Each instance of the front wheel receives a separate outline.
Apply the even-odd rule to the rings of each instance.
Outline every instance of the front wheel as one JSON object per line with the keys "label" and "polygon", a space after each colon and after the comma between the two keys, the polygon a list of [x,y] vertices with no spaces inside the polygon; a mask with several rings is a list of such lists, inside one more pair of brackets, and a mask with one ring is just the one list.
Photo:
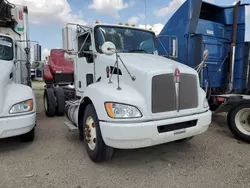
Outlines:
{"label": "front wheel", "polygon": [[88,105],[85,111],[83,121],[83,131],[86,148],[88,155],[92,161],[96,162],[100,162],[111,159],[113,155],[114,151],[114,149],[110,147],[105,144],[102,137],[98,118],[94,107],[91,103],[90,105]]}
{"label": "front wheel", "polygon": [[228,114],[227,117],[228,126],[232,133],[238,138],[246,142],[249,142],[250,144],[250,104],[241,104],[231,109]]}

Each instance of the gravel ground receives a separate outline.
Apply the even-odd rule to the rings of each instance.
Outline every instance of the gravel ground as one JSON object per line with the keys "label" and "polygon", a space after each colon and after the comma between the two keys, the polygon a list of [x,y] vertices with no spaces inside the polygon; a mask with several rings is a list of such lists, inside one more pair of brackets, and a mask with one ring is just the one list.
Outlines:
{"label": "gravel ground", "polygon": [[151,188],[173,188],[177,187],[204,188],[232,188],[236,187],[245,188],[250,188],[250,165],[249,161],[250,151],[250,145],[242,142],[235,139],[226,126],[226,120],[224,115],[215,116],[210,128],[207,132],[185,143],[171,143],[149,148],[134,150],[117,150],[112,160],[108,162],[100,164],[95,164],[89,159],[82,143],[78,141],[78,135],[68,131],[67,127],[63,124],[65,117],[59,118],[46,118],[43,112],[42,97],[42,90],[37,90],[38,116],[38,123],[36,131],[36,140],[32,143],[20,143],[18,138],[5,139],[0,141],[0,188],[30,188],[34,187],[41,188],[121,188],[119,187],[134,188],[144,187]]}

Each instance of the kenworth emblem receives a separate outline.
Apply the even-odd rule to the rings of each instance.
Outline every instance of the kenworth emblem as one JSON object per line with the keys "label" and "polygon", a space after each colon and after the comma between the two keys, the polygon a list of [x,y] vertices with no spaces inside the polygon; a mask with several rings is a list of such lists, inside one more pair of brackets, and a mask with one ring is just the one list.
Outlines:
{"label": "kenworth emblem", "polygon": [[180,93],[180,70],[177,68],[176,67],[174,74],[175,80],[175,84],[176,98],[176,104],[177,112],[179,112],[180,107],[179,105],[180,95],[179,91]]}
{"label": "kenworth emblem", "polygon": [[179,84],[180,80],[180,70],[177,68],[176,67],[174,74],[175,78],[175,82],[178,82]]}

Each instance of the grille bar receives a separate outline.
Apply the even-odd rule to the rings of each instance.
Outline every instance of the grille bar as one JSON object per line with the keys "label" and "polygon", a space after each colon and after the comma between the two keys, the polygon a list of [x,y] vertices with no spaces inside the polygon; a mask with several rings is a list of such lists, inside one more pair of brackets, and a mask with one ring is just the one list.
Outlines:
{"label": "grille bar", "polygon": [[187,128],[193,127],[197,125],[197,120],[193,120],[193,121],[184,122],[173,124],[166,125],[160,126],[157,127],[159,133],[163,133],[173,131],[182,129]]}

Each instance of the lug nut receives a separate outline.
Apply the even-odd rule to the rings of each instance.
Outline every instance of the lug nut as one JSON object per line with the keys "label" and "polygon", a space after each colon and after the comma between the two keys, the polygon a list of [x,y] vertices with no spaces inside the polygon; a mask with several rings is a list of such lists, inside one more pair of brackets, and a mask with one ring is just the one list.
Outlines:
{"label": "lug nut", "polygon": [[93,142],[96,143],[96,138],[95,139],[94,137]]}
{"label": "lug nut", "polygon": [[95,127],[95,123],[93,121],[92,126],[94,129]]}

